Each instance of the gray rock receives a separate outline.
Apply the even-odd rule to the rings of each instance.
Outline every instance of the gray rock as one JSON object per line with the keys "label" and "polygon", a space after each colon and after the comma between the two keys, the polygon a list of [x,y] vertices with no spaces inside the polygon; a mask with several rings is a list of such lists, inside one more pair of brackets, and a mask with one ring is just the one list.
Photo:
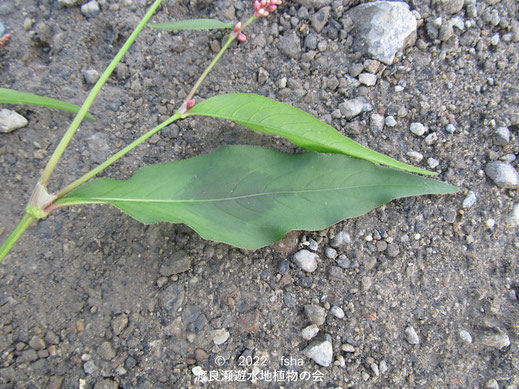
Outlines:
{"label": "gray rock", "polygon": [[28,122],[26,118],[14,111],[7,109],[0,109],[0,133],[9,133],[17,129],[27,126]]}
{"label": "gray rock", "polygon": [[469,191],[466,196],[464,200],[463,199],[462,207],[466,209],[471,207],[476,203],[477,199],[475,194],[473,191]]}
{"label": "gray rock", "polygon": [[365,85],[368,86],[373,86],[375,85],[377,81],[377,77],[375,74],[369,73],[364,72],[364,73],[359,74],[358,78],[360,83]]}
{"label": "gray rock", "polygon": [[455,132],[456,128],[454,125],[450,124],[448,124],[445,128],[446,132],[450,133],[451,134]]}
{"label": "gray rock", "polygon": [[116,336],[120,335],[123,330],[127,327],[128,323],[128,316],[125,314],[121,314],[116,317],[112,322],[112,330],[114,335]]}
{"label": "gray rock", "polygon": [[58,0],[58,4],[63,7],[72,7],[76,5],[80,1],[78,0]]}
{"label": "gray rock", "polygon": [[31,349],[27,350],[24,350],[21,354],[17,359],[17,363],[32,362],[37,360],[38,358],[38,356],[35,350]]}
{"label": "gray rock", "polygon": [[392,116],[387,116],[385,119],[385,124],[390,127],[392,127],[396,126],[397,123],[394,117]]}
{"label": "gray rock", "polygon": [[407,342],[413,345],[416,345],[420,343],[420,340],[414,328],[410,326],[405,329],[405,335]]}
{"label": "gray rock", "polygon": [[345,313],[344,313],[343,309],[338,306],[333,306],[330,311],[331,311],[332,314],[339,319],[343,319],[345,317]]}
{"label": "gray rock", "polygon": [[452,14],[458,13],[462,9],[465,2],[464,0],[448,0],[444,5],[445,9],[447,13]]}
{"label": "gray rock", "polygon": [[519,203],[516,203],[513,207],[508,217],[508,223],[511,225],[509,226],[515,227],[519,226]]}
{"label": "gray rock", "polygon": [[385,360],[381,360],[379,364],[379,369],[381,374],[385,374],[386,373],[388,369],[387,362]]}
{"label": "gray rock", "polygon": [[430,146],[436,143],[436,142],[438,138],[436,133],[434,132],[426,136],[425,141],[426,144]]}
{"label": "gray rock", "polygon": [[364,69],[364,65],[361,63],[355,63],[351,64],[348,70],[350,75],[353,77],[356,77],[360,75]]}
{"label": "gray rock", "polygon": [[119,387],[117,383],[114,381],[110,379],[105,379],[107,378],[96,381],[96,382],[93,389],[116,389]]}
{"label": "gray rock", "polygon": [[485,387],[487,389],[499,389],[499,385],[497,381],[495,379],[491,379],[486,382]]}
{"label": "gray rock", "polygon": [[294,58],[298,57],[301,51],[301,47],[300,40],[296,33],[292,31],[284,35],[283,35],[280,41],[280,49],[283,54],[290,58]]}
{"label": "gray rock", "polygon": [[309,358],[313,360],[319,365],[325,367],[330,366],[333,360],[333,350],[332,339],[329,334],[324,334],[322,336],[312,342],[303,350],[303,354]]}
{"label": "gray rock", "polygon": [[56,345],[60,343],[60,339],[54,332],[50,331],[48,331],[45,336],[44,340],[47,344]]}
{"label": "gray rock", "polygon": [[324,28],[328,21],[330,15],[331,7],[327,6],[322,8],[317,12],[311,16],[311,22],[313,27],[316,32],[320,33]]}
{"label": "gray rock", "polygon": [[382,131],[384,126],[384,117],[381,115],[377,113],[372,113],[370,118],[370,122],[373,128],[379,131]]}
{"label": "gray rock", "polygon": [[319,328],[317,325],[313,324],[311,324],[303,329],[301,333],[302,337],[306,340],[310,340],[314,338],[318,333],[319,332]]}
{"label": "gray rock", "polygon": [[105,340],[100,346],[97,351],[100,357],[106,361],[110,361],[114,359],[116,355],[116,354],[110,342],[106,341]]}
{"label": "gray rock", "polygon": [[510,135],[511,137],[510,130],[506,127],[498,127],[494,134],[494,142],[499,145],[503,146],[507,145],[510,141]]}
{"label": "gray rock", "polygon": [[505,188],[510,188],[514,189],[519,188],[519,173],[515,170],[513,166],[507,163],[497,161],[493,161],[486,165],[485,170],[486,175],[499,186]]}
{"label": "gray rock", "polygon": [[519,40],[519,21],[513,19],[511,23],[511,27],[512,39],[513,42],[518,42]]}
{"label": "gray rock", "polygon": [[468,331],[464,330],[460,330],[459,333],[460,339],[469,344],[472,343],[472,337]]}
{"label": "gray rock", "polygon": [[159,271],[161,276],[168,277],[172,275],[182,273],[188,271],[191,267],[191,256],[183,250],[180,250],[175,252],[162,263]]}
{"label": "gray rock", "polygon": [[427,132],[427,128],[421,123],[415,122],[410,124],[410,131],[414,134],[418,136],[422,136]]}
{"label": "gray rock", "polygon": [[337,260],[337,264],[342,268],[344,269],[348,269],[350,267],[351,263],[351,261],[346,257],[342,258],[340,258]]}
{"label": "gray rock", "polygon": [[333,0],[295,0],[296,2],[307,8],[307,9],[312,8],[318,9],[331,4]]}
{"label": "gray rock", "polygon": [[317,264],[318,255],[307,250],[299,250],[293,257],[293,261],[303,270],[310,273],[316,270]]}
{"label": "gray rock", "polygon": [[166,288],[159,296],[159,303],[161,307],[170,313],[174,313],[178,311],[184,300],[185,294],[183,287],[175,283]]}
{"label": "gray rock", "polygon": [[415,151],[411,151],[406,153],[406,155],[414,162],[421,162],[423,159],[423,154],[420,153]]}
{"label": "gray rock", "polygon": [[409,10],[409,6],[405,2],[377,1],[359,5],[349,10],[345,16],[351,20],[352,31],[351,33],[354,38],[353,45],[354,49],[364,54],[380,61],[388,65],[392,64],[397,53],[407,46],[413,43],[416,39],[417,22],[414,16]]}
{"label": "gray rock", "polygon": [[90,160],[96,163],[101,163],[105,161],[111,154],[111,150],[109,144],[109,138],[107,134],[100,132],[96,132],[96,133],[87,138],[86,141],[90,156]]}
{"label": "gray rock", "polygon": [[326,247],[325,252],[326,257],[330,259],[335,259],[337,256],[337,252],[334,248],[328,247]]}
{"label": "gray rock", "polygon": [[212,340],[216,345],[220,345],[224,343],[229,339],[230,335],[228,331],[226,329],[222,328],[223,329],[218,329],[211,331],[210,336]]}
{"label": "gray rock", "polygon": [[491,348],[495,348],[499,349],[510,346],[510,341],[508,335],[502,331],[496,329],[496,331],[488,332],[484,333],[479,338],[479,342],[484,346]]}
{"label": "gray rock", "polygon": [[433,169],[439,166],[440,161],[439,161],[436,159],[431,157],[427,159],[427,163],[430,168]]}
{"label": "gray rock", "polygon": [[37,336],[33,336],[29,342],[29,346],[33,349],[37,351],[39,351],[45,349],[46,346],[44,342],[41,338]]}
{"label": "gray rock", "polygon": [[335,248],[343,248],[347,245],[351,243],[351,238],[349,234],[344,231],[339,231],[332,240],[331,242],[331,246]]}
{"label": "gray rock", "polygon": [[316,34],[315,33],[312,33],[308,34],[304,41],[304,43],[305,47],[311,50],[315,50],[317,47],[318,43],[318,39]]}
{"label": "gray rock", "polygon": [[4,35],[5,31],[5,26],[0,20],[0,38]]}
{"label": "gray rock", "polygon": [[93,18],[99,15],[100,11],[100,9],[99,5],[96,0],[92,0],[87,3],[82,5],[81,8],[81,12],[84,16]]}
{"label": "gray rock", "polygon": [[83,369],[86,374],[91,375],[97,372],[98,368],[92,360],[88,361],[83,365]]}
{"label": "gray rock", "polygon": [[264,85],[269,77],[269,74],[264,68],[260,67],[258,73],[258,78],[257,76],[258,82],[259,84]]}
{"label": "gray rock", "polygon": [[305,315],[310,322],[318,326],[324,324],[326,315],[326,312],[324,308],[317,305],[311,304],[309,304],[304,306]]}
{"label": "gray rock", "polygon": [[354,117],[364,112],[368,112],[373,110],[373,107],[366,97],[360,96],[353,99],[345,101],[338,106],[343,116],[349,119]]}
{"label": "gray rock", "polygon": [[97,70],[93,69],[83,70],[83,76],[86,83],[90,84],[94,84],[99,80],[100,76]]}

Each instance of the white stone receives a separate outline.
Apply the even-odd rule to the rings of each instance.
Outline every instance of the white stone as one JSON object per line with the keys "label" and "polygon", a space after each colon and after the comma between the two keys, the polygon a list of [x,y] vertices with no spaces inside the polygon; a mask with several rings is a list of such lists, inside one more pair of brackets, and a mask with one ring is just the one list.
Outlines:
{"label": "white stone", "polygon": [[217,329],[212,331],[211,333],[211,337],[213,341],[216,345],[220,345],[226,342],[230,336],[229,332],[225,329],[221,328],[223,329]]}
{"label": "white stone", "polygon": [[516,203],[513,207],[508,217],[508,223],[511,225],[509,226],[515,227],[519,226],[519,203]]}
{"label": "white stone", "polygon": [[411,344],[416,345],[420,343],[419,337],[413,327],[410,326],[405,329],[405,336],[407,341]]}
{"label": "white stone", "polygon": [[360,83],[365,85],[368,86],[373,86],[375,85],[377,81],[377,77],[375,74],[369,73],[361,73],[358,77]]}
{"label": "white stone", "polygon": [[414,134],[418,136],[423,136],[427,130],[427,128],[421,123],[415,122],[410,124],[410,131]]}
{"label": "white stone", "polygon": [[14,111],[7,109],[0,109],[0,133],[9,133],[17,129],[27,126],[28,122],[26,118]]}
{"label": "white stone", "polygon": [[333,358],[333,349],[331,335],[325,334],[322,339],[318,339],[314,341],[308,346],[303,350],[303,354],[309,358],[313,360],[319,365],[324,367],[328,367],[332,364]]}
{"label": "white stone", "polygon": [[300,250],[294,255],[293,259],[296,264],[303,270],[310,273],[316,270],[317,264],[318,255],[307,250]]}
{"label": "white stone", "polygon": [[314,338],[318,333],[319,332],[319,328],[317,325],[313,324],[311,324],[303,329],[301,334],[304,339],[306,340],[310,340]]}

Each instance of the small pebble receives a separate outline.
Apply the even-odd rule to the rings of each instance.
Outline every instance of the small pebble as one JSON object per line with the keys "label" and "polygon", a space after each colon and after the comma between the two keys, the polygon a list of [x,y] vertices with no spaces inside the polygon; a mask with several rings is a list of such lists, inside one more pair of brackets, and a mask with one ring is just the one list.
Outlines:
{"label": "small pebble", "polygon": [[469,191],[463,201],[462,206],[464,209],[472,207],[476,202],[477,200],[475,193],[473,191]]}
{"label": "small pebble", "polygon": [[510,141],[510,135],[511,137],[510,130],[506,127],[498,127],[494,134],[494,140],[496,144],[503,146],[507,145]]}
{"label": "small pebble", "polygon": [[460,339],[461,339],[465,342],[469,344],[472,343],[472,337],[468,331],[464,330],[460,330],[459,333]]}
{"label": "small pebble", "polygon": [[420,153],[415,151],[411,151],[406,153],[406,155],[414,162],[421,162],[423,159],[423,154]]}
{"label": "small pebble", "polygon": [[342,351],[349,353],[354,353],[355,351],[355,349],[353,345],[347,344],[342,344],[341,347]]}
{"label": "small pebble", "polygon": [[303,329],[301,334],[304,339],[306,340],[310,340],[315,337],[318,333],[319,332],[319,328],[317,325],[313,324],[311,324]]}
{"label": "small pebble", "polygon": [[437,159],[430,157],[432,158],[428,158],[427,161],[428,166],[432,169],[437,168],[435,167],[439,166],[439,161]]}
{"label": "small pebble", "polygon": [[345,101],[339,105],[339,109],[345,118],[350,119],[364,112],[368,112],[373,110],[373,107],[366,97],[360,96],[353,99]]}
{"label": "small pebble", "polygon": [[334,250],[336,249],[330,247],[326,247],[325,252],[326,257],[330,259],[334,259],[336,258],[338,254],[337,255],[337,250]]}
{"label": "small pebble", "polygon": [[335,248],[343,248],[347,245],[351,243],[351,238],[349,234],[344,231],[339,231],[332,240],[331,242],[331,246]]}
{"label": "small pebble", "polygon": [[83,72],[83,76],[86,83],[90,84],[94,84],[99,80],[100,76],[96,69],[89,69],[84,71]]}
{"label": "small pebble", "polygon": [[387,364],[385,360],[381,360],[379,364],[379,369],[381,374],[385,374],[387,372],[388,368]]}
{"label": "small pebble", "polygon": [[339,319],[343,319],[345,317],[345,313],[344,313],[343,309],[338,306],[333,306],[331,309],[331,313],[336,317]]}
{"label": "small pebble", "polygon": [[24,117],[16,112],[8,109],[0,109],[0,133],[9,133],[17,129],[22,128],[28,125],[28,120]]}
{"label": "small pebble", "polygon": [[304,308],[305,314],[308,320],[313,324],[320,326],[325,323],[326,312],[324,308],[314,304],[308,304],[304,306]]}
{"label": "small pebble", "polygon": [[516,203],[513,207],[508,217],[508,222],[510,226],[515,227],[519,226],[519,203]]}
{"label": "small pebble", "polygon": [[84,16],[88,17],[93,18],[99,15],[100,11],[100,9],[99,5],[96,0],[92,0],[87,3],[82,5],[81,8],[81,12]]}
{"label": "small pebble", "polygon": [[418,136],[423,136],[427,130],[427,128],[421,123],[415,122],[410,125],[410,131],[414,134]]}
{"label": "small pebble", "polygon": [[220,345],[224,343],[229,339],[230,335],[228,331],[226,329],[222,328],[223,329],[218,329],[211,331],[211,338],[216,345]]}
{"label": "small pebble", "polygon": [[365,85],[368,86],[373,86],[375,85],[377,81],[377,77],[375,74],[369,73],[360,73],[358,77],[360,83]]}
{"label": "small pebble", "polygon": [[425,139],[425,143],[430,146],[437,142],[437,134],[435,133],[430,133]]}
{"label": "small pebble", "polygon": [[387,116],[385,119],[385,124],[390,127],[392,127],[396,126],[397,123],[394,117],[392,116]]}
{"label": "small pebble", "polygon": [[414,328],[410,326],[405,329],[405,336],[407,341],[411,344],[416,345],[420,343],[420,340]]}
{"label": "small pebble", "polygon": [[303,350],[303,354],[309,358],[315,361],[319,366],[327,367],[331,365],[333,360],[333,350],[332,339],[330,335],[324,334],[323,336],[315,340]]}
{"label": "small pebble", "polygon": [[303,270],[310,273],[315,271],[317,268],[317,261],[319,257],[316,253],[311,252],[307,250],[299,250],[293,257],[293,261]]}
{"label": "small pebble", "polygon": [[495,161],[487,164],[485,168],[485,172],[487,176],[499,186],[503,188],[510,188],[514,189],[519,188],[519,173],[515,170],[513,166],[503,162]]}
{"label": "small pebble", "polygon": [[490,229],[493,229],[495,225],[495,220],[493,219],[489,219],[485,221],[486,226]]}
{"label": "small pebble", "polygon": [[451,134],[455,132],[456,130],[455,126],[451,124],[448,124],[445,128],[446,132],[450,133]]}
{"label": "small pebble", "polygon": [[486,382],[485,387],[487,389],[499,389],[499,385],[497,381],[494,379],[490,379],[490,380]]}

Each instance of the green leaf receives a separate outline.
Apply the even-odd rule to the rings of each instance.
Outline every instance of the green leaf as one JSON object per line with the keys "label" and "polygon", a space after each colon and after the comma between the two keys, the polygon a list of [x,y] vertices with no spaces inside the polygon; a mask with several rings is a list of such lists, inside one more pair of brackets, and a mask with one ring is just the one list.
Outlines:
{"label": "green leaf", "polygon": [[227,23],[212,19],[192,19],[190,20],[185,20],[170,22],[150,24],[149,23],[150,27],[172,31],[185,30],[195,30],[218,29],[233,29],[235,24],[233,23]]}
{"label": "green leaf", "polygon": [[328,153],[338,153],[352,156],[380,164],[427,175],[437,175],[435,173],[400,162],[383,154],[373,151],[344,136],[332,127],[326,124],[309,114],[292,106],[259,95],[251,94],[234,93],[221,95],[210,98],[197,104],[189,111],[188,116],[198,115],[215,117],[230,120],[256,131],[284,137],[299,146],[307,150]]}
{"label": "green leaf", "polygon": [[[80,107],[73,104],[56,99],[36,95],[5,88],[0,88],[0,104],[5,103],[13,104],[30,105],[43,106],[51,108],[55,108],[76,113],[80,110]],[[93,116],[87,113],[86,115],[89,119],[96,120]]]}
{"label": "green leaf", "polygon": [[128,181],[119,181],[103,178],[86,183],[56,203],[63,205],[94,203],[111,204],[144,223],[170,222],[187,224],[199,233],[203,238],[227,243],[247,249],[256,249],[281,239],[290,230],[321,230],[346,218],[359,216],[393,199],[424,194],[455,193],[457,188],[441,182],[393,169],[378,166],[367,161],[338,154],[305,153],[292,155],[254,146],[226,146],[212,153],[185,160],[153,165],[142,168]]}

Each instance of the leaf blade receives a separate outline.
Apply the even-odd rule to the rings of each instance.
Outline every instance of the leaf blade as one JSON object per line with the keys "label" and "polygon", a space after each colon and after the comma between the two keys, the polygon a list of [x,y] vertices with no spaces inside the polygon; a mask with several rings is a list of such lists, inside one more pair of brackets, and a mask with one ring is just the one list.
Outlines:
{"label": "leaf blade", "polygon": [[[336,154],[309,153],[290,155],[254,146],[234,146],[221,148],[214,152],[189,159],[144,167],[126,182],[102,178],[87,183],[57,202],[58,205],[67,205],[96,203],[113,205],[140,221],[149,224],[163,221],[187,224],[206,239],[224,242],[243,248],[255,249],[275,242],[291,230],[320,230],[349,217],[359,216],[395,198],[424,194],[454,193],[457,189],[450,185],[397,170],[377,166],[367,161]],[[351,184],[355,177],[356,184]]]}
{"label": "leaf blade", "polygon": [[[76,113],[80,110],[79,106],[57,99],[37,95],[6,88],[0,88],[0,104],[5,103],[11,104],[30,105],[42,106],[50,108],[54,108]],[[96,120],[91,114],[87,113],[86,115],[90,120]]]}
{"label": "leaf blade", "polygon": [[230,29],[234,28],[234,24],[232,23],[221,22],[221,21],[214,19],[189,19],[191,20],[171,21],[173,22],[154,23],[148,25],[153,28],[166,30],[170,31],[189,30],[196,30],[219,29]]}
{"label": "leaf blade", "polygon": [[403,163],[385,155],[369,149],[340,134],[337,130],[305,112],[289,105],[255,94],[234,93],[215,96],[201,102],[196,105],[189,111],[188,116],[210,116],[230,120],[256,131],[274,135],[280,135],[297,145],[308,150],[329,153],[336,153],[348,155],[396,168],[426,175],[437,175],[435,173]]}

